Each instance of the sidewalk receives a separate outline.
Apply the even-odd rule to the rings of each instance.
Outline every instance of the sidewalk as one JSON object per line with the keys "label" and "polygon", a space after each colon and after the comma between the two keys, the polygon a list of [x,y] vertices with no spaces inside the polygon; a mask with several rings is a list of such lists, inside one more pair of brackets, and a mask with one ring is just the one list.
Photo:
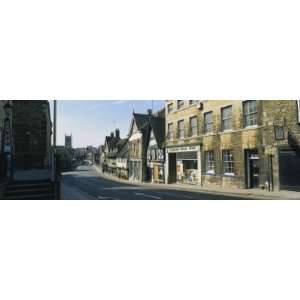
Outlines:
{"label": "sidewalk", "polygon": [[284,199],[293,200],[300,200],[300,192],[286,191],[279,191],[269,192],[268,190],[252,189],[241,189],[235,188],[234,190],[229,188],[215,186],[213,187],[205,187],[197,185],[177,184],[154,184],[150,183],[132,182],[127,180],[116,178],[118,177],[108,175],[102,172],[98,167],[94,165],[93,168],[104,178],[118,182],[133,185],[144,186],[145,188],[149,188],[154,187],[162,189],[172,189],[184,191],[191,191],[205,193],[221,195],[234,196],[238,196],[261,200],[280,200]]}

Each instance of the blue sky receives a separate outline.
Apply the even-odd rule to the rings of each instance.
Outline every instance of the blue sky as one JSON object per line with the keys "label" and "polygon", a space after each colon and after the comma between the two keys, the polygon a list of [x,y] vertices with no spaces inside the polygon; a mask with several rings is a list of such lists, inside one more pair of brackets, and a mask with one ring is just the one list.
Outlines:
{"label": "blue sky", "polygon": [[[57,102],[57,145],[64,145],[64,135],[72,133],[73,139],[73,147],[80,147],[90,145],[98,146],[104,142],[104,137],[116,128],[120,128],[121,137],[126,137],[128,133],[133,110],[138,113],[147,113],[147,109],[152,108],[152,101],[138,100],[131,101],[123,100],[107,101],[103,100],[95,101],[78,101],[62,100]],[[153,100],[153,108],[154,112],[164,107],[164,101],[158,100]],[[53,116],[53,111],[51,111],[51,115]],[[51,107],[52,109],[53,103],[52,102]]]}

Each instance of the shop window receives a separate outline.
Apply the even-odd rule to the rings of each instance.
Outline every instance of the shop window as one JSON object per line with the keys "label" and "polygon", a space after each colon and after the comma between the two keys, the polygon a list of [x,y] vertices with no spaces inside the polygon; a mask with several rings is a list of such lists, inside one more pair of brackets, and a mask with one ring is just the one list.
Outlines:
{"label": "shop window", "polygon": [[191,117],[190,120],[190,135],[192,136],[196,136],[198,132],[197,119],[197,117],[195,116],[193,117]]}
{"label": "shop window", "polygon": [[178,110],[182,108],[184,105],[184,100],[177,100],[177,108]]}
{"label": "shop window", "polygon": [[168,109],[168,113],[172,113],[174,110],[174,108],[173,103],[169,103],[171,104],[168,104],[167,109]]}
{"label": "shop window", "polygon": [[171,124],[168,124],[168,138],[169,140],[173,140],[174,138],[174,132],[173,123],[169,123]]}
{"label": "shop window", "polygon": [[215,166],[214,151],[206,151],[205,154],[205,169],[207,174],[215,174]]}
{"label": "shop window", "polygon": [[228,106],[221,109],[221,127],[223,131],[232,129],[232,106]]}
{"label": "shop window", "polygon": [[243,102],[243,113],[244,123],[244,127],[248,127],[257,125],[258,121],[257,114],[258,116],[257,107],[257,101],[255,100],[248,100]]}
{"label": "shop window", "polygon": [[209,133],[213,132],[213,112],[208,112],[204,114],[204,131],[205,133]]}
{"label": "shop window", "polygon": [[179,122],[178,120],[178,137],[179,139],[183,139],[184,137],[184,120],[180,120]]}
{"label": "shop window", "polygon": [[223,170],[225,175],[234,175],[235,170],[234,169],[234,160],[233,151],[231,150],[223,150]]}

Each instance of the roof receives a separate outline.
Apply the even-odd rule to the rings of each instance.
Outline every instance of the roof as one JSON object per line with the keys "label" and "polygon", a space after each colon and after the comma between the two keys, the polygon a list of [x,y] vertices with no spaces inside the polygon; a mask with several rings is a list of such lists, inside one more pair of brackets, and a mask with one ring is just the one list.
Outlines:
{"label": "roof", "polygon": [[119,142],[120,138],[108,136],[106,136],[105,141],[105,145],[107,142],[108,147],[111,148],[115,147],[118,142]]}
{"label": "roof", "polygon": [[133,116],[136,123],[137,128],[140,130],[141,130],[144,125],[147,124],[149,116],[148,114],[143,114],[133,113]]}
{"label": "roof", "polygon": [[127,155],[125,154],[127,154],[129,150],[128,143],[128,138],[127,138],[120,140],[121,141],[117,144],[119,145],[119,150],[117,154],[117,157],[123,157]]}
{"label": "roof", "polygon": [[150,116],[149,117],[149,123],[150,127],[153,131],[157,144],[162,149],[165,138],[165,119],[160,117],[156,117],[152,115]]}

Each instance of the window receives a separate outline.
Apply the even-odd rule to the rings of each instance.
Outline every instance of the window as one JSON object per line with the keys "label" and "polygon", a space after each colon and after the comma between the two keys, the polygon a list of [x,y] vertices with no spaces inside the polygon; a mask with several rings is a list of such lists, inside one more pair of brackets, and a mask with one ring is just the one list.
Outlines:
{"label": "window", "polygon": [[257,101],[255,100],[249,100],[244,102],[243,103],[244,124],[244,127],[247,127],[257,125]]}
{"label": "window", "polygon": [[174,139],[173,124],[174,123],[170,123],[169,125],[168,123],[168,138],[169,140],[173,140]]}
{"label": "window", "polygon": [[228,130],[232,129],[232,106],[228,106],[221,109],[221,128],[224,132],[224,130]]}
{"label": "window", "polygon": [[169,103],[167,107],[168,113],[172,113],[174,109],[173,104],[174,103],[170,103],[170,105]]}
{"label": "window", "polygon": [[197,103],[199,101],[195,100],[189,100],[189,104],[192,105]]}
{"label": "window", "polygon": [[215,174],[215,166],[214,151],[206,151],[205,154],[205,169],[207,174]]}
{"label": "window", "polygon": [[192,136],[196,136],[198,134],[197,117],[195,116],[193,117],[191,117],[190,120],[190,135]]}
{"label": "window", "polygon": [[224,174],[227,174],[234,175],[234,162],[233,151],[231,150],[223,150],[223,168]]}
{"label": "window", "polygon": [[184,120],[180,120],[179,122],[178,120],[178,138],[180,139],[184,138]]}
{"label": "window", "polygon": [[213,132],[213,112],[208,112],[204,114],[204,132],[207,133]]}
{"label": "window", "polygon": [[178,100],[177,103],[177,109],[181,109],[184,105],[184,100]]}

